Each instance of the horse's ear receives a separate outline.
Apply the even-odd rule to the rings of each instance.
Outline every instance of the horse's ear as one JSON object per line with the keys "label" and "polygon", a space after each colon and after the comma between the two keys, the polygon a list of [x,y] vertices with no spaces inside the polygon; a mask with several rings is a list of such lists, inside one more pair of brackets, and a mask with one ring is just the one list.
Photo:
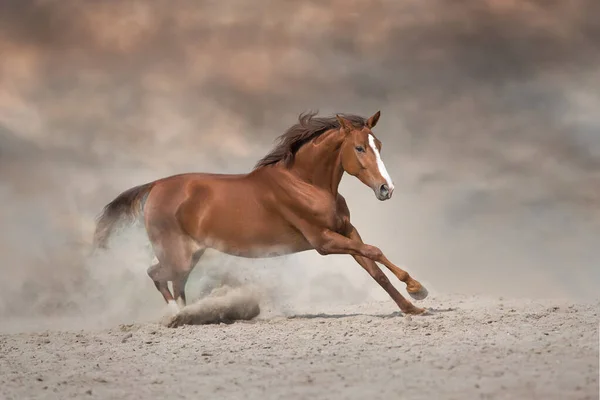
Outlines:
{"label": "horse's ear", "polygon": [[378,111],[376,113],[367,120],[366,124],[369,129],[372,129],[377,123],[380,117],[381,113],[382,112]]}
{"label": "horse's ear", "polygon": [[339,123],[341,128],[347,133],[349,133],[351,129],[352,124],[343,117],[339,115],[336,114],[336,119],[337,119]]}

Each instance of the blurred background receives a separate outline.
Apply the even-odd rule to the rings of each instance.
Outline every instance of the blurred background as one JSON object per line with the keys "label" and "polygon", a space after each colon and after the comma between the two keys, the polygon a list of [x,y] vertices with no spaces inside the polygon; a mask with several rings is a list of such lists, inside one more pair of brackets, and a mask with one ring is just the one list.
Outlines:
{"label": "blurred background", "polygon": [[[600,3],[594,0],[551,1],[485,0],[440,1],[393,0],[270,1],[148,1],[7,0],[0,3],[0,304],[0,317],[24,329],[26,321],[42,316],[54,321],[76,315],[74,325],[82,324],[84,313],[97,322],[127,321],[151,315],[164,304],[145,271],[151,260],[143,232],[135,229],[115,239],[112,251],[91,260],[89,253],[95,217],[110,200],[129,187],[180,172],[197,171],[241,173],[249,171],[303,111],[358,113],[366,117],[381,109],[382,116],[375,132],[383,143],[382,156],[397,188],[393,200],[379,203],[369,189],[346,175],[340,188],[348,201],[354,222],[366,242],[379,246],[393,261],[427,284],[432,293],[484,294],[494,296],[597,298],[600,279],[598,236],[600,232]],[[373,299],[387,301],[387,296],[350,257],[306,253],[273,260],[245,260],[209,253],[191,277],[190,292],[200,293],[206,280],[227,269],[238,278],[258,281],[276,304],[304,310],[335,302],[349,304]]]}

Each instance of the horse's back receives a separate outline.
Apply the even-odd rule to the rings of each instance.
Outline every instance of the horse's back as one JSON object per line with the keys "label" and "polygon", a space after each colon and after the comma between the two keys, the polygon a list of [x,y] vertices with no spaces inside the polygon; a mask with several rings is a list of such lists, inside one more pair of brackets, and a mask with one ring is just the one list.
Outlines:
{"label": "horse's back", "polygon": [[243,182],[247,175],[241,174],[192,173],[184,173],[163,178],[155,181],[152,189],[147,198],[144,212],[149,218],[162,219],[175,218],[184,206],[193,208],[201,213],[201,206],[218,199],[226,198],[228,194],[239,192],[248,192],[248,185]]}

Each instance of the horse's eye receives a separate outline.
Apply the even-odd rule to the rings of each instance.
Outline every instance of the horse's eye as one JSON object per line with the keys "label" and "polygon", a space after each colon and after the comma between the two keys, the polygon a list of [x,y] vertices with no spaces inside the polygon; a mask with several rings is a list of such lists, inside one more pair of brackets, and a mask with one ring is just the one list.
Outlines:
{"label": "horse's eye", "polygon": [[364,147],[360,146],[358,146],[354,148],[357,150],[357,151],[363,153],[361,152],[365,152],[365,151]]}

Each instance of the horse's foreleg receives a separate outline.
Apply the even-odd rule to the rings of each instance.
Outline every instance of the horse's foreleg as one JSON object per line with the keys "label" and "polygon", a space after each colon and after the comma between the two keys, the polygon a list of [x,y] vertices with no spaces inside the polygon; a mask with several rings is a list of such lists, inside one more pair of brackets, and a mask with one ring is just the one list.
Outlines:
{"label": "horse's foreleg", "polygon": [[373,261],[367,258],[353,255],[353,257],[390,296],[397,304],[403,313],[408,314],[420,314],[425,312],[425,309],[414,306],[412,303],[399,293],[391,283],[387,277]]}
{"label": "horse's foreleg", "polygon": [[[375,260],[381,263],[397,277],[401,281],[405,283],[407,287],[407,291],[410,295],[412,297],[417,300],[421,300],[427,297],[428,293],[426,289],[422,285],[422,284],[410,276],[409,273],[403,270],[392,263],[382,254],[379,258]],[[350,230],[347,236],[351,239],[363,243],[362,238],[354,226],[350,225]],[[373,263],[372,259],[365,259],[362,257],[353,256],[360,263],[359,258],[366,263]]]}
{"label": "horse's foreleg", "polygon": [[316,250],[322,255],[333,254],[350,254],[390,296],[396,303],[402,312],[408,314],[421,314],[426,310],[415,306],[408,300],[402,296],[379,267],[372,261],[379,259],[382,255],[381,250],[373,246],[365,244],[358,240],[346,237],[332,231],[324,231],[318,236],[309,238]]}

